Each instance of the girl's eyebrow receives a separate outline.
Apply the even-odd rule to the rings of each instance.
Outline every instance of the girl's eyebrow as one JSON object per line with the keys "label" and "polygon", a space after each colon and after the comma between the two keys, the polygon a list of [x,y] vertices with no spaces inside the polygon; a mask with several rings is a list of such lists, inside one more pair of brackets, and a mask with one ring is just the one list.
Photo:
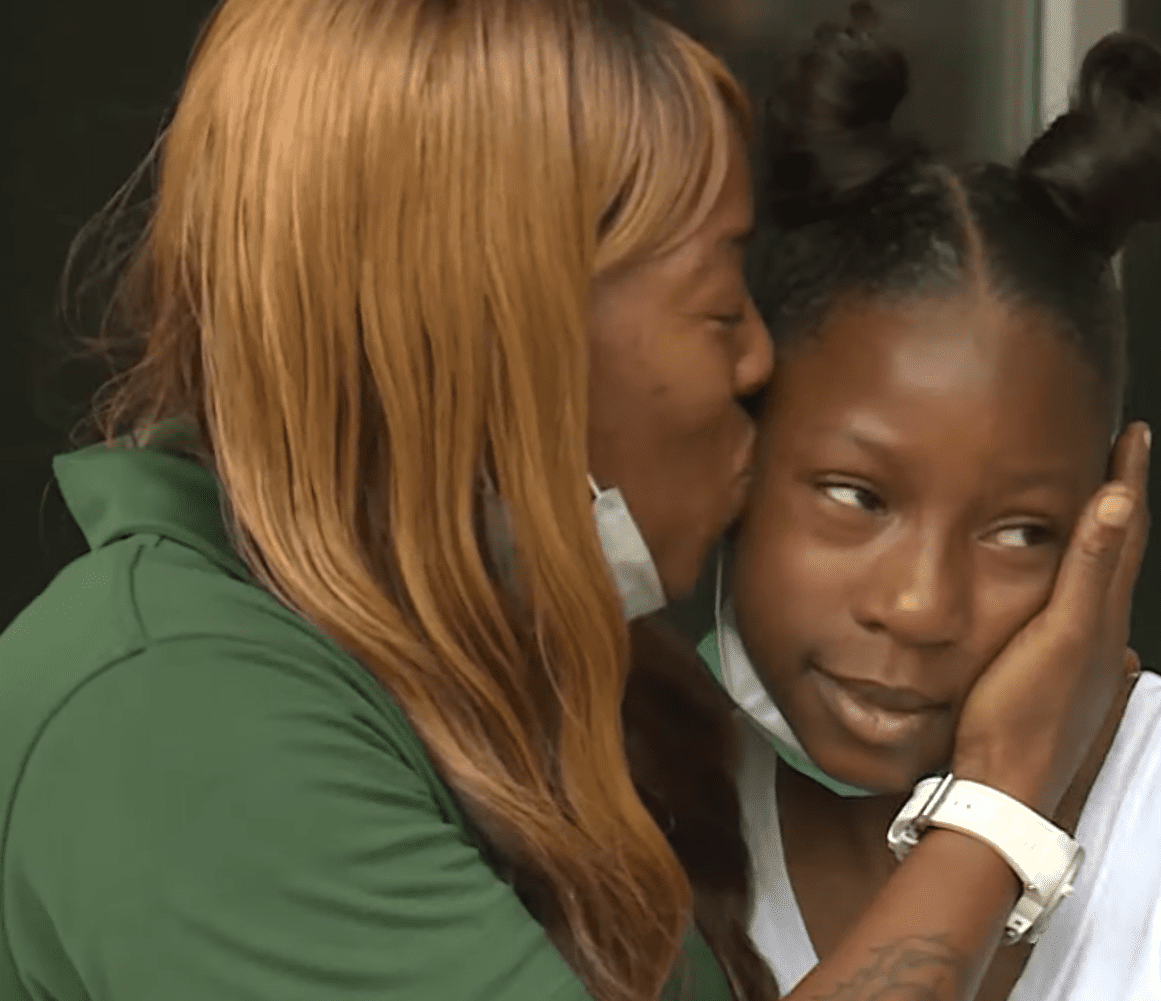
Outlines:
{"label": "girl's eyebrow", "polygon": [[861,449],[886,458],[892,454],[893,450],[889,442],[876,440],[853,428],[844,428],[839,436]]}
{"label": "girl's eyebrow", "polygon": [[[1026,468],[1007,470],[1000,468],[996,470],[996,478],[1002,483],[1005,490],[1011,492],[1022,492],[1040,488],[1063,488],[1070,489],[1076,487],[1079,478],[1077,469],[1067,464],[1059,464],[1052,466],[1041,466],[1030,469]],[[885,462],[897,462],[899,458],[896,449],[887,440],[879,440],[855,428],[842,428],[836,435]]]}
{"label": "girl's eyebrow", "polygon": [[856,426],[847,425],[822,429],[824,436],[838,439],[852,445],[885,463],[892,464],[900,461],[899,451],[906,451],[901,447],[902,443],[896,440],[896,436],[888,432],[879,437],[872,431],[861,429]]}

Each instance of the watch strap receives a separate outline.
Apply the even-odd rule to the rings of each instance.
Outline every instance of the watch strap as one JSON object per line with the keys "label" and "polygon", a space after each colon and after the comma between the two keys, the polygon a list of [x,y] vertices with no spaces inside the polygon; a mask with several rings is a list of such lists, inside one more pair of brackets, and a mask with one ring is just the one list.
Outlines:
{"label": "watch strap", "polygon": [[1072,882],[1084,857],[1083,849],[1068,834],[1020,802],[986,785],[956,778],[950,775],[921,780],[888,831],[888,844],[899,859],[904,858],[929,826],[954,830],[987,843],[1005,859],[1026,888],[1007,921],[1005,942],[1010,944],[1024,938],[1035,943],[1058,904],[1072,892]]}
{"label": "watch strap", "polygon": [[975,837],[984,834],[989,842],[1010,864],[1026,887],[1038,892],[1044,903],[1075,856],[1077,844],[1068,834],[1026,806],[993,788],[967,780],[957,780],[951,784],[941,802],[927,818],[927,825],[954,830]]}

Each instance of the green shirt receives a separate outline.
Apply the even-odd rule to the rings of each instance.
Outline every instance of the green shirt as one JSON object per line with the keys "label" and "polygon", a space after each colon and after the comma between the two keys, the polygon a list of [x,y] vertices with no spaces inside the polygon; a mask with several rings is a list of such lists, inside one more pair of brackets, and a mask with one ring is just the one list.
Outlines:
{"label": "green shirt", "polygon": [[[352,657],[254,583],[226,539],[215,478],[161,440],[146,449],[93,447],[57,459],[56,478],[93,551],[69,565],[0,637],[0,1000],[13,1001],[583,1001],[588,995],[512,890],[489,866],[462,815],[399,707]],[[682,995],[690,1001],[730,1001],[728,986],[702,938],[691,933]]]}

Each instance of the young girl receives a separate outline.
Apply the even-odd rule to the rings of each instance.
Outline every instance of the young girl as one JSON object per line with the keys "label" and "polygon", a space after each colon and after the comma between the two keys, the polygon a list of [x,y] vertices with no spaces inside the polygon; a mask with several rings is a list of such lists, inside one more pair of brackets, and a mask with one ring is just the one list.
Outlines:
{"label": "young girl", "polygon": [[[1111,35],[1089,53],[1074,107],[1031,146],[1016,168],[948,169],[890,131],[889,120],[907,90],[907,63],[865,26],[821,32],[772,106],[764,240],[755,253],[752,284],[778,349],[776,371],[763,410],[755,493],[732,550],[730,594],[701,650],[746,716],[739,788],[753,865],[751,935],[786,992],[829,954],[899,864],[887,844],[888,828],[920,779],[946,771],[959,708],[982,667],[1047,601],[1078,513],[1106,475],[1121,419],[1125,379],[1125,326],[1112,261],[1132,225],[1161,214],[1161,51],[1141,39]],[[1147,673],[1126,686],[1099,742],[1052,820],[1080,842],[1087,855],[1073,892],[1038,940],[999,951],[978,996],[985,1001],[1063,1001],[1161,998],[1161,678]]]}

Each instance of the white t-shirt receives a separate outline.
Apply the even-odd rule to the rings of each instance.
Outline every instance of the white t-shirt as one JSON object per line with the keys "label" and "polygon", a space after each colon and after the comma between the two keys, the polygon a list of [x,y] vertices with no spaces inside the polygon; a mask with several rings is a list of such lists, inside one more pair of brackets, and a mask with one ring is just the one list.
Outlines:
{"label": "white t-shirt", "polygon": [[[1034,950],[1008,1001],[1161,1001],[1161,677],[1146,672],[1137,682],[1118,732],[1081,814],[1076,835],[1087,855],[1071,897],[1061,905]],[[749,933],[770,966],[784,994],[795,987],[818,962],[787,874],[777,810],[774,779],[778,757],[767,736],[744,716],[746,724],[739,787],[754,870],[754,904]]]}

